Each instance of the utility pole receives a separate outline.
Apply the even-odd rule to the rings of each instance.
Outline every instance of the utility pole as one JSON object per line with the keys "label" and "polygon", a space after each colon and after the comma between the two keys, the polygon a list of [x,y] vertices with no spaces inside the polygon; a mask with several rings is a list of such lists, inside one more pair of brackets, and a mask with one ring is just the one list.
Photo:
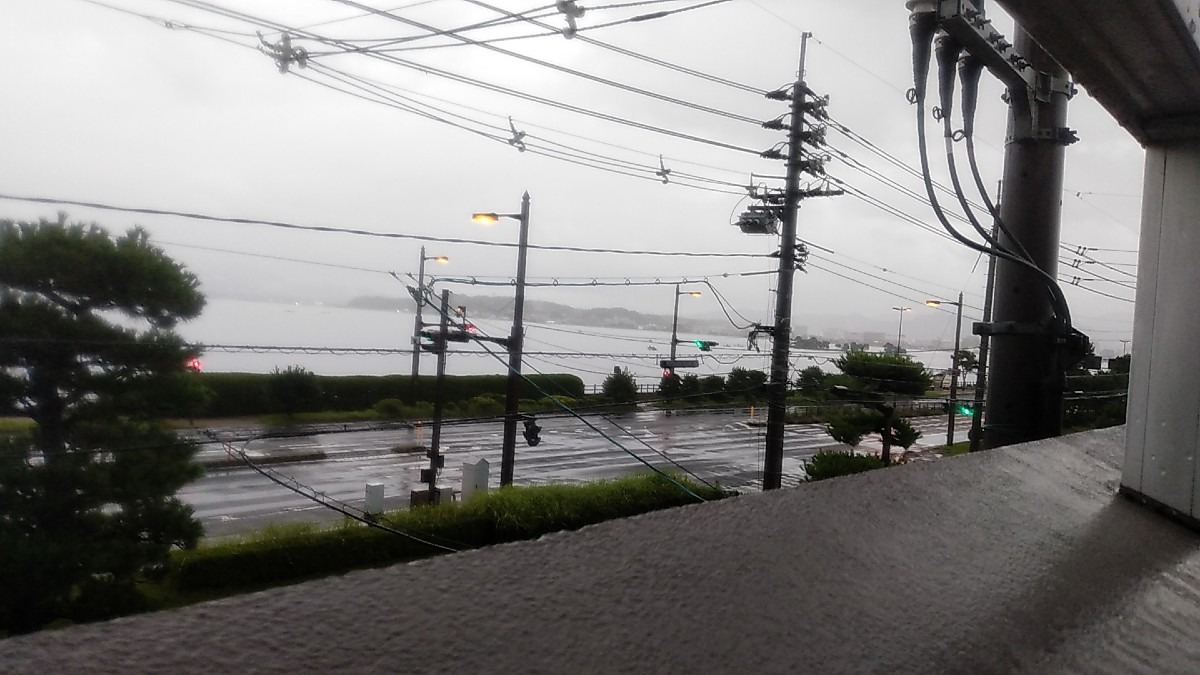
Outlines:
{"label": "utility pole", "polygon": [[667,369],[669,372],[668,377],[672,384],[675,376],[675,363],[677,352],[677,330],[679,306],[680,285],[676,283],[675,288],[671,340],[670,351],[670,364]]}
{"label": "utility pole", "polygon": [[417,385],[418,381],[421,347],[421,332],[423,328],[423,322],[422,311],[424,303],[424,272],[426,256],[426,250],[423,245],[420,250],[420,258],[416,292],[415,296],[416,308],[414,324],[412,361],[409,394],[410,404],[415,404],[417,400]]}
{"label": "utility pole", "polygon": [[901,307],[893,306],[892,309],[899,312],[898,332],[897,341],[895,348],[895,355],[899,356],[902,352],[902,330],[904,313],[912,309],[908,307]]}
{"label": "utility pole", "polygon": [[[987,448],[1061,435],[1065,374],[1063,345],[1067,336],[1061,318],[1055,319],[1045,279],[1026,267],[1002,259],[996,268],[995,321],[988,327],[993,337],[991,382],[987,392]],[[1062,186],[1066,145],[1074,139],[1065,125],[1070,82],[1067,72],[1018,25],[1013,45],[1047,84],[1033,95],[1010,89],[1009,140],[1007,144],[1000,216],[1010,237],[1002,231],[1000,241],[1010,249],[1018,248],[1012,239],[1018,240],[1036,264],[1052,278],[1057,278]],[[1030,118],[1036,121],[1031,134],[1013,138],[1013,129],[1030,125]]]}
{"label": "utility pole", "polygon": [[501,486],[511,485],[514,477],[516,439],[522,379],[521,373],[523,340],[523,307],[524,303],[530,205],[530,196],[527,190],[523,195],[521,209],[518,219],[520,226],[513,324],[508,343],[509,358],[503,434],[501,471]]}
{"label": "utility pole", "polygon": [[796,229],[800,192],[800,181],[803,145],[801,135],[804,129],[804,105],[807,99],[804,72],[807,41],[812,33],[802,32],[798,77],[792,89],[782,224],[771,366],[768,388],[768,410],[763,482],[763,490],[778,489],[781,485],[786,398],[789,370],[790,326],[794,275],[796,264]]}
{"label": "utility pole", "polygon": [[448,340],[449,321],[448,320],[450,290],[442,289],[439,333],[435,342],[437,350],[437,362],[433,416],[433,427],[429,452],[429,466],[426,478],[429,492],[429,504],[435,504],[439,502],[440,495],[437,489],[437,476],[444,464],[444,458],[440,453],[440,440],[444,409],[444,387]]}
{"label": "utility pole", "polygon": [[[990,336],[985,333],[980,335],[979,358],[972,413],[972,426],[969,435],[969,452],[978,452],[981,448],[984,432],[982,421],[987,383],[988,363],[990,347]],[[997,258],[989,255],[982,322],[988,325],[992,319],[993,299]],[[998,234],[998,222],[994,218],[991,235],[994,241]],[[1001,190],[998,185],[997,209],[1001,203],[999,194]]]}
{"label": "utility pole", "polygon": [[955,417],[957,413],[957,388],[959,367],[958,354],[960,348],[963,305],[963,294],[960,290],[956,305],[956,320],[954,346],[951,362],[951,378],[949,395],[950,401],[946,446],[952,446],[954,442],[955,422]]}
{"label": "utility pole", "polygon": [[414,323],[412,365],[409,394],[410,404],[415,404],[418,399],[417,389],[419,372],[421,332],[424,328],[422,312],[425,301],[425,288],[424,281],[426,261],[431,260],[443,263],[449,262],[446,256],[426,256],[426,250],[423,245],[420,250],[420,257],[416,291],[414,297],[416,304],[416,310]]}
{"label": "utility pole", "polygon": [[[763,480],[763,490],[779,489],[781,485],[786,401],[790,373],[789,362],[794,273],[807,254],[807,248],[796,242],[797,218],[800,200],[807,197],[839,195],[843,191],[823,189],[802,190],[800,184],[801,173],[824,175],[823,160],[814,154],[806,154],[804,147],[806,143],[812,146],[824,146],[824,127],[806,126],[806,112],[818,120],[828,117],[825,108],[829,99],[815,97],[805,83],[805,64],[807,40],[813,34],[802,32],[798,74],[790,95],[791,102],[788,129],[785,182],[782,199],[765,193],[761,198],[768,203],[783,204],[769,212],[781,212],[782,223],[774,325],[769,331],[774,341],[768,387],[768,408]],[[784,101],[789,97],[785,89],[768,93],[766,98]],[[786,128],[778,119],[763,124],[764,128],[774,129]],[[772,150],[761,154],[766,158],[782,158]]]}

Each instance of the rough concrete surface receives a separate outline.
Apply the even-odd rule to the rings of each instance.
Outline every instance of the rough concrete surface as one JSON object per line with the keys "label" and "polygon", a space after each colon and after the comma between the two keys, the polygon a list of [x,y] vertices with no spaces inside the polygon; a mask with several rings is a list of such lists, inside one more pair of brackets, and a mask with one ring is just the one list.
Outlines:
{"label": "rough concrete surface", "polygon": [[1118,428],[892,469],[652,514],[525,542],[332,578],[165,612],[0,641],[0,671],[24,673],[96,672],[231,673],[357,672],[654,672],[981,673],[993,672],[1190,673],[1200,671],[1200,536],[1116,495],[1124,429]]}

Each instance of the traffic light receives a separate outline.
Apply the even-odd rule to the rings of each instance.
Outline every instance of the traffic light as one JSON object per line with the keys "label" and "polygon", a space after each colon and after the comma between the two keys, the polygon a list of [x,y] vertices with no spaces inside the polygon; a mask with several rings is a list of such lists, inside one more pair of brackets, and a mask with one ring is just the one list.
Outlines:
{"label": "traffic light", "polygon": [[700,351],[708,352],[712,350],[712,347],[716,346],[720,343],[714,341],[697,339],[693,341],[694,343]]}
{"label": "traffic light", "polygon": [[421,349],[427,351],[437,351],[440,346],[447,342],[470,342],[470,337],[469,333],[463,330],[448,330],[444,335],[439,329],[431,328],[421,330],[420,335],[423,340],[430,342],[420,344]]}
{"label": "traffic light", "polygon": [[536,422],[535,418],[529,417],[524,418],[524,428],[523,435],[529,446],[537,446],[540,442],[540,435],[541,427]]}
{"label": "traffic light", "polygon": [[964,416],[973,416],[974,410],[973,406],[971,404],[963,403],[959,403],[956,408],[957,414]]}

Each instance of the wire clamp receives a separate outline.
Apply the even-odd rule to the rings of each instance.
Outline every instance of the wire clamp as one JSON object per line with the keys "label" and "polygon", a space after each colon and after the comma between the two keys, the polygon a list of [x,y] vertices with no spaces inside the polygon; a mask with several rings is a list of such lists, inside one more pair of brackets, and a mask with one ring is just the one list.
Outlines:
{"label": "wire clamp", "polygon": [[518,149],[519,152],[525,152],[527,147],[523,139],[525,138],[526,132],[517,130],[511,116],[509,116],[508,119],[512,137],[507,140],[508,144]]}
{"label": "wire clamp", "polygon": [[572,39],[577,34],[578,30],[576,19],[584,17],[586,9],[578,6],[576,0],[556,0],[554,5],[556,10],[565,17],[568,25],[561,30],[562,35],[567,39]]}
{"label": "wire clamp", "polygon": [[290,34],[286,33],[282,34],[279,42],[273,44],[267,41],[261,32],[256,32],[260,42],[258,49],[272,58],[281,74],[285,74],[289,72],[290,65],[294,63],[301,69],[306,68],[309,56],[307,50],[302,47],[293,47]]}
{"label": "wire clamp", "polygon": [[660,154],[659,158],[660,162],[660,169],[655,172],[656,176],[660,177],[663,184],[669,184],[669,177],[671,170],[665,167],[663,156]]}

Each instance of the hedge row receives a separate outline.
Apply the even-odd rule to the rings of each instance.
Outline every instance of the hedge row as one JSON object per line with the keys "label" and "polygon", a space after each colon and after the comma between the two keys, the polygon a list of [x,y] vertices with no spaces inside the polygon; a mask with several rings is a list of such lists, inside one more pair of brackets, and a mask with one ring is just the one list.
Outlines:
{"label": "hedge row", "polygon": [[[384,375],[380,376],[316,376],[320,390],[320,395],[299,413],[321,410],[346,411],[369,409],[382,399],[410,400],[411,377],[407,375]],[[272,374],[228,373],[203,373],[200,380],[213,394],[202,415],[214,417],[277,414],[285,412],[268,394],[267,384]],[[505,395],[507,378],[502,375],[478,375],[474,376],[446,376],[444,386],[445,400],[450,403],[465,401],[477,396],[489,394]],[[564,395],[582,399],[585,385],[579,377],[567,374],[527,375],[532,384],[523,383],[523,398],[539,398],[543,396],[533,385],[550,395]],[[422,376],[417,379],[416,400],[433,401],[436,378]]]}
{"label": "hedge row", "polygon": [[[416,508],[387,515],[383,522],[392,528],[458,550],[538,537],[551,532],[574,529],[603,521],[696,502],[695,498],[658,474],[645,474],[581,485],[561,485],[508,488],[476,496],[468,502]],[[182,591],[229,589],[268,585],[437,555],[446,552],[406,537],[354,523],[330,529],[294,528],[270,529],[247,541],[224,543],[175,553],[171,568],[175,587]],[[680,480],[688,489],[707,499],[722,499],[727,493]]]}

